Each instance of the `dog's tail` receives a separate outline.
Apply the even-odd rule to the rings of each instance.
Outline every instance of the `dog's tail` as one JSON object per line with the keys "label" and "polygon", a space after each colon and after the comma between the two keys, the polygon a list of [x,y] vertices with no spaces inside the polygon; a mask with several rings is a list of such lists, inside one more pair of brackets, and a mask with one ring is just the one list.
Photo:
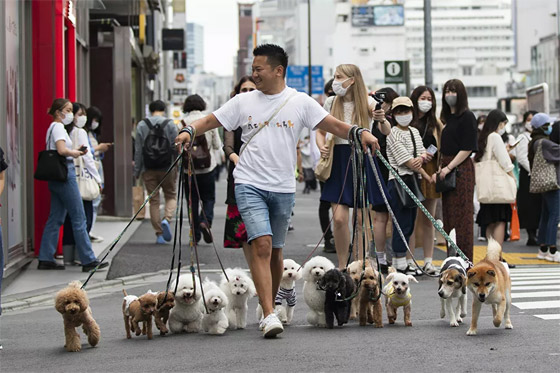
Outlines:
{"label": "dog's tail", "polygon": [[80,289],[82,287],[82,283],[81,282],[76,280],[77,281],[73,281],[68,284],[68,287],[76,288]]}
{"label": "dog's tail", "polygon": [[486,258],[493,261],[499,261],[502,249],[501,245],[492,237],[488,237],[488,244]]}
{"label": "dog's tail", "polygon": [[122,290],[125,297],[128,296],[128,295],[125,289]]}

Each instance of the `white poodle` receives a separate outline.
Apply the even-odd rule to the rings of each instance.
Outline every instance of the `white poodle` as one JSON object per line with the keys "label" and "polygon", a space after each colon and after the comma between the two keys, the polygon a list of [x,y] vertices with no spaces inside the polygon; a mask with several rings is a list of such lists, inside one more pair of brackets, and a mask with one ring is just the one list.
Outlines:
{"label": "white poodle", "polygon": [[[275,306],[277,314],[282,323],[289,324],[291,323],[295,306],[297,301],[297,296],[295,286],[296,281],[302,278],[302,272],[298,270],[300,265],[291,259],[284,259],[283,262],[284,267],[283,274],[279,289],[275,299]],[[286,301],[286,305],[282,305],[284,299]]]}
{"label": "white poodle", "polygon": [[204,331],[213,334],[222,335],[227,329],[229,324],[228,319],[223,309],[228,306],[228,300],[226,295],[218,286],[215,282],[206,279],[203,284],[204,296],[206,303],[207,314],[204,314],[202,322]]}
{"label": "white poodle", "polygon": [[247,322],[247,303],[249,298],[255,296],[256,292],[255,286],[251,278],[246,271],[240,268],[228,268],[225,271],[229,279],[229,283],[224,275],[219,286],[228,298],[228,304],[226,308],[226,312],[229,322],[229,329],[245,329]]}
{"label": "white poodle", "polygon": [[310,325],[325,327],[326,323],[324,310],[325,302],[325,291],[318,289],[318,281],[320,281],[326,272],[334,268],[334,265],[327,257],[317,256],[312,258],[306,263],[302,269],[303,273],[304,285],[303,289],[304,299],[310,309],[307,315],[307,321]]}
{"label": "white poodle", "polygon": [[[176,294],[175,292],[175,306],[171,309],[169,319],[169,328],[172,333],[180,333],[184,331],[188,333],[197,333],[201,331],[201,324],[204,306],[201,301],[202,294],[201,287],[197,278],[193,285],[193,277],[191,273],[180,275]],[[175,289],[175,283],[173,283],[170,289]]]}

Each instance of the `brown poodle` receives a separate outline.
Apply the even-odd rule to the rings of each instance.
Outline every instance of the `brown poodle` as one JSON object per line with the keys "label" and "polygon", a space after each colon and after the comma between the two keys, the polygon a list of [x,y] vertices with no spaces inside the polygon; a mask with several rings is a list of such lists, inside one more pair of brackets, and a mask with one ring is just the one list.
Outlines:
{"label": "brown poodle", "polygon": [[[131,329],[138,337],[140,334],[147,335],[148,340],[153,338],[152,329],[152,318],[155,312],[157,303],[157,294],[150,291],[139,297],[128,295],[124,289],[123,290],[124,298],[122,308],[127,339],[131,339]],[[141,331],[139,325],[142,321],[143,326]]]}
{"label": "brown poodle", "polygon": [[379,272],[376,271],[368,260],[366,266],[358,297],[359,308],[358,312],[359,316],[359,326],[365,326],[366,322],[372,324],[377,328],[383,328],[382,319],[382,306],[380,296]]}
{"label": "brown poodle", "polygon": [[157,305],[156,310],[154,315],[154,319],[156,326],[160,331],[160,335],[164,335],[169,332],[169,331],[166,325],[169,317],[170,311],[174,306],[175,297],[173,292],[169,291],[166,297],[166,292],[162,291],[157,294]]}
{"label": "brown poodle", "polygon": [[80,336],[76,330],[81,324],[83,327],[83,331],[88,337],[89,344],[93,347],[98,344],[100,337],[100,329],[93,317],[86,291],[80,288],[82,285],[78,280],[70,283],[67,287],[58,292],[55,297],[55,307],[58,312],[61,313],[64,321],[65,340],[65,347],[67,351],[72,352],[81,351],[81,345]]}

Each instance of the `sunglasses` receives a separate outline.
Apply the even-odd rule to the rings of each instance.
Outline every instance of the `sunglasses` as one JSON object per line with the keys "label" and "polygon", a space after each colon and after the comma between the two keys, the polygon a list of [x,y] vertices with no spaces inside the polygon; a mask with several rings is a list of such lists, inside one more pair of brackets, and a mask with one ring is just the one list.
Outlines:
{"label": "sunglasses", "polygon": [[243,93],[254,91],[256,89],[254,88],[243,88],[239,91]]}

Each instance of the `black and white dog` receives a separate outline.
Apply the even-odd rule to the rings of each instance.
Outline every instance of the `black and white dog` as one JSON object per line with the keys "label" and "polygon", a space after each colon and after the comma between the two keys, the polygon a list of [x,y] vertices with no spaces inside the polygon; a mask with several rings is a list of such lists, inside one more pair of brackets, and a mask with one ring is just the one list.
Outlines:
{"label": "black and white dog", "polygon": [[334,317],[336,317],[338,325],[341,326],[348,322],[350,314],[351,300],[345,300],[348,298],[354,293],[355,289],[354,281],[346,271],[342,272],[335,268],[326,272],[318,285],[321,289],[325,290],[325,315],[327,328],[332,329],[334,326]]}
{"label": "black and white dog", "polygon": [[[440,271],[438,295],[440,296],[441,306],[440,317],[443,318],[446,316],[446,310],[450,317],[450,326],[455,327],[462,323],[462,319],[467,313],[466,309],[467,299],[466,288],[468,264],[460,257],[448,257],[443,263]],[[455,310],[452,303],[454,298],[459,298]]]}

